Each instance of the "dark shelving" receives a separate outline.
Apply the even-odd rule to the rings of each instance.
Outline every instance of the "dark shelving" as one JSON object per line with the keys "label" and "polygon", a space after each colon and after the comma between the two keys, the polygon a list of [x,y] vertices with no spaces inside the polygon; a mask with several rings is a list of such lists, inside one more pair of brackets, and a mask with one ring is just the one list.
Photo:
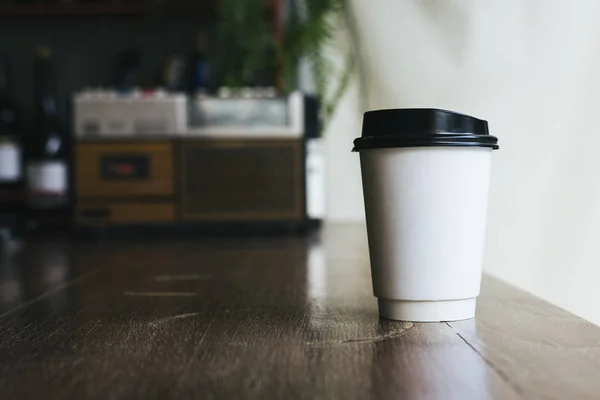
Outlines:
{"label": "dark shelving", "polygon": [[185,4],[180,4],[151,0],[147,1],[127,2],[85,2],[29,3],[0,3],[0,19],[23,18],[68,17],[139,17],[156,15],[179,16],[194,16],[215,15],[217,6],[217,0],[202,0]]}

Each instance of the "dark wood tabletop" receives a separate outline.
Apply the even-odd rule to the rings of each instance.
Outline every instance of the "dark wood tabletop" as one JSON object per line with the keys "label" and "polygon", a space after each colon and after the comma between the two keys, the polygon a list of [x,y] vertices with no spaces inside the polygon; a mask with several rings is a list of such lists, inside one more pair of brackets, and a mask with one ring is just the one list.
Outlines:
{"label": "dark wood tabletop", "polygon": [[94,241],[55,238],[41,239],[3,249],[0,267],[0,391],[2,399],[172,399],[295,399],[352,399],[375,398],[421,399],[600,399],[600,328],[493,278],[485,277],[476,319],[461,322],[413,324],[379,319],[372,291],[365,231],[361,225],[336,225],[325,228],[320,238],[206,238],[141,241],[129,238]]}

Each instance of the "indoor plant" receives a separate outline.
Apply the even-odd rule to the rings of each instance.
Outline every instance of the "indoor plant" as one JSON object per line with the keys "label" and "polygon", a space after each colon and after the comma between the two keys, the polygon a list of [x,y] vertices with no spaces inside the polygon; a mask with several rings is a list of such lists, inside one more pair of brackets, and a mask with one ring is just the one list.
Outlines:
{"label": "indoor plant", "polygon": [[312,68],[316,89],[320,97],[323,122],[327,123],[348,86],[356,65],[355,51],[351,48],[340,68],[335,66],[328,56],[328,47],[332,44],[340,22],[348,24],[348,0],[288,0],[282,35],[273,34],[272,20],[265,11],[267,4],[267,0],[220,0],[217,28],[217,43],[216,60],[222,83],[227,86],[240,86],[246,84],[250,76],[257,70],[266,70],[279,71],[278,87],[287,92],[297,89],[297,81],[299,60],[304,57],[308,59]]}

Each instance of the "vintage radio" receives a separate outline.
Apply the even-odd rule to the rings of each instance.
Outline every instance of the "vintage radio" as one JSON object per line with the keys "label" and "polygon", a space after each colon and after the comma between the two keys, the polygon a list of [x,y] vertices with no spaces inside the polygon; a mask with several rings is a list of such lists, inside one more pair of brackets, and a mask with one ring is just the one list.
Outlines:
{"label": "vintage radio", "polygon": [[[324,163],[318,137],[317,106],[313,99],[302,100],[302,120],[278,135],[276,128],[265,128],[265,134],[260,136],[257,126],[252,127],[250,136],[244,136],[243,126],[214,128],[210,126],[192,129],[184,135],[174,136],[167,140],[148,135],[135,139],[124,137],[79,137],[75,147],[75,161],[76,225],[84,226],[171,224],[186,226],[275,226],[305,228],[318,225],[324,214]],[[291,133],[298,129],[303,130],[298,134]]]}

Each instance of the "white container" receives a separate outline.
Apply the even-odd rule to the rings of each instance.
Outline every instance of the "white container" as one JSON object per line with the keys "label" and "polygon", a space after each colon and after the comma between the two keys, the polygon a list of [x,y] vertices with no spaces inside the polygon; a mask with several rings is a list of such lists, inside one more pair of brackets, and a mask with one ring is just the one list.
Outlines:
{"label": "white container", "polygon": [[28,165],[27,172],[27,186],[30,193],[41,195],[62,195],[66,194],[68,186],[68,169],[65,161],[56,160],[54,161],[47,161],[33,162]]}
{"label": "white container", "polygon": [[476,298],[479,294],[481,281],[485,226],[492,150],[488,148],[468,147],[417,147],[407,148],[376,149],[360,152],[374,293],[379,300],[380,313],[383,318],[416,321],[432,321],[468,319],[474,316]]}
{"label": "white container", "polygon": [[[415,143],[415,147],[392,147],[390,135],[385,137],[387,147],[380,148],[376,146],[360,149],[361,167],[374,294],[378,299],[380,316],[389,319],[422,322],[449,321],[473,318],[480,289],[492,151],[497,146],[488,144],[490,136],[480,136],[485,143],[480,147],[472,143],[444,145],[445,141],[465,140],[461,133],[449,140],[446,133],[437,136],[429,132],[422,137],[435,143],[428,145],[419,145],[418,136],[410,135],[410,143]],[[398,141],[402,146],[407,142]]]}
{"label": "white container", "polygon": [[13,182],[18,181],[21,177],[21,150],[19,145],[10,141],[6,141],[4,142],[0,142],[0,182]]}

